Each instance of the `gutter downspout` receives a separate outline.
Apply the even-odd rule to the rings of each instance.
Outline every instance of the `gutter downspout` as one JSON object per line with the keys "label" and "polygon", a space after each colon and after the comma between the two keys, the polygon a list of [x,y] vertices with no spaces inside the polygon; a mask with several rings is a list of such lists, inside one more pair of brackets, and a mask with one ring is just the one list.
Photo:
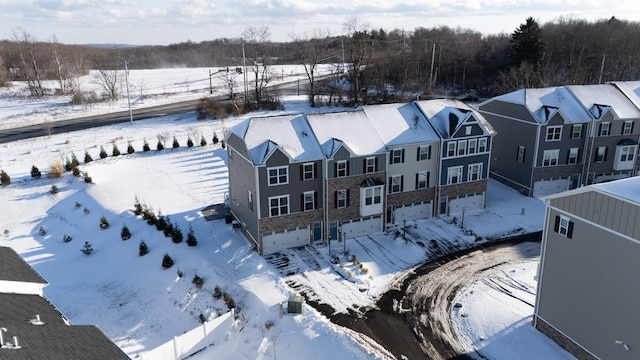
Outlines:
{"label": "gutter downspout", "polygon": [[[548,240],[548,225],[543,227],[542,239],[541,256],[538,270],[537,275],[537,284],[536,297],[534,309],[533,324],[534,328],[536,328],[538,320],[539,313],[539,306],[543,275],[543,271],[545,260],[546,249]],[[546,225],[550,224],[550,206],[548,202],[550,200],[546,200],[547,202],[545,211],[544,224]]]}
{"label": "gutter downspout", "polygon": [[538,153],[541,139],[540,138],[541,127],[542,127],[539,123],[536,129],[536,141],[534,149],[534,154],[532,168],[532,173],[530,179],[529,190],[530,188],[529,195],[530,196],[536,195],[534,193],[534,186],[535,170],[537,167],[537,160],[539,156],[539,154]]}

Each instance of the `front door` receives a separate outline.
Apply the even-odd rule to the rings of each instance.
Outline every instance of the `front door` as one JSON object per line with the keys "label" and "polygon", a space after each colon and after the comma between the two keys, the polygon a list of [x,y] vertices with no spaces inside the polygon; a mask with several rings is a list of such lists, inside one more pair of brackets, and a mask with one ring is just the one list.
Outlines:
{"label": "front door", "polygon": [[322,239],[322,221],[317,221],[319,222],[314,222],[313,227],[313,232],[312,237],[313,235],[313,241],[318,241]]}

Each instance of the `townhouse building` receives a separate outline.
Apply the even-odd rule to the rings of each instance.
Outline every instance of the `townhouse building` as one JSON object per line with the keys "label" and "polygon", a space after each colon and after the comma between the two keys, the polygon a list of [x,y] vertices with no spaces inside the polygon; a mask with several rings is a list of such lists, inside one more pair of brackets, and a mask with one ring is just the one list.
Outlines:
{"label": "townhouse building", "polygon": [[[450,100],[367,106],[359,110],[305,115],[297,114],[248,119],[232,128],[226,138],[229,162],[229,199],[231,211],[260,254],[267,254],[287,248],[311,244],[316,241],[328,242],[363,236],[384,230],[386,224],[450,214],[484,207],[493,130],[480,114],[461,102]],[[455,155],[443,156],[443,147],[450,141],[456,145]]]}
{"label": "townhouse building", "polygon": [[523,89],[499,96],[480,104],[479,110],[497,132],[492,149],[491,176],[528,196],[543,196],[575,188],[587,184],[609,181],[636,175],[638,162],[636,154],[640,130],[637,123],[640,118],[638,108],[630,98],[614,84],[553,87],[537,89]]}
{"label": "townhouse building", "polygon": [[591,185],[549,196],[545,199],[547,207],[545,216],[536,300],[534,312],[534,326],[562,346],[579,359],[638,359],[640,346],[637,325],[640,320],[640,314],[631,307],[640,301],[640,292],[636,286],[640,248],[640,177],[632,177],[625,179]]}

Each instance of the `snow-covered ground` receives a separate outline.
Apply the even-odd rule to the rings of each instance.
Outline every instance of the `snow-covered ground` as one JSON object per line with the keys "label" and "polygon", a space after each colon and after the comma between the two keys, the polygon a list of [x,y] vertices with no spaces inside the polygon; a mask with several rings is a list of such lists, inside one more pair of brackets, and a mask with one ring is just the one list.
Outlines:
{"label": "snow-covered ground", "polygon": [[[416,242],[405,242],[393,232],[347,241],[347,248],[367,269],[366,273],[344,257],[340,267],[320,261],[320,268],[284,278],[277,269],[255,254],[243,236],[222,220],[206,221],[201,210],[224,199],[228,190],[226,152],[211,142],[214,132],[221,138],[227,128],[243,119],[197,121],[195,113],[186,114],[14,142],[0,145],[0,168],[11,176],[11,186],[0,187],[0,245],[13,247],[50,283],[44,294],[75,324],[96,324],[131,357],[142,354],[199,325],[199,314],[211,319],[228,310],[223,300],[212,297],[216,285],[233,297],[239,323],[224,341],[197,356],[203,358],[229,359],[306,358],[360,359],[387,358],[392,356],[365,337],[334,325],[308,305],[302,314],[279,316],[279,307],[293,292],[286,280],[311,288],[319,300],[342,312],[356,304],[370,307],[403,271],[426,260],[428,256]],[[535,354],[540,350],[534,346],[545,346],[545,358],[567,359],[567,353],[532,328],[530,321],[532,312],[530,291],[525,302],[494,294],[495,290],[480,282],[460,291],[468,317],[451,317],[462,338],[468,339],[469,352],[477,351],[488,358],[511,359],[509,349],[518,346],[518,352]],[[487,209],[465,213],[463,228],[485,238],[541,230],[545,205],[538,199],[527,197],[490,180]],[[71,116],[75,108],[16,101],[3,95],[0,106],[0,122],[14,126],[45,118],[50,121]],[[131,212],[136,199],[166,216],[185,233],[192,228],[199,244],[189,248],[184,242],[176,244]],[[415,223],[423,239],[445,239],[461,247],[471,246],[476,240],[461,228],[461,219],[423,219]],[[80,168],[93,178],[91,185],[69,173],[58,179],[49,179],[45,174],[53,162],[70,158],[74,153],[80,161]],[[490,276],[513,276],[513,268],[524,287],[535,292],[537,259],[523,259],[522,263],[498,270]],[[296,112],[309,111],[303,97],[286,99],[286,111]],[[173,150],[170,139],[165,150],[154,150],[158,135],[176,137],[181,146]],[[164,254],[169,254],[176,264],[166,271],[160,266]],[[123,224],[131,230],[132,238],[123,242],[119,236]],[[138,254],[139,243],[144,240],[151,252],[141,258]],[[87,240],[96,251],[89,257],[80,251]],[[109,111],[121,104],[95,105],[93,111]],[[35,164],[43,174],[41,179],[31,179],[30,170]],[[328,258],[328,247],[317,247],[319,260]],[[200,290],[191,281],[196,274],[205,280]],[[158,95],[158,101],[169,102],[181,95]],[[104,231],[98,226],[103,215],[112,225]],[[111,156],[114,143],[124,155]],[[147,140],[153,150],[142,152],[143,141]],[[127,144],[134,146],[135,154],[126,155]],[[167,83],[185,81],[184,73],[181,78],[167,79]],[[189,136],[197,144],[190,148],[185,145]],[[201,135],[209,142],[205,147],[198,144]],[[100,146],[110,155],[100,160]],[[95,159],[84,164],[85,151]],[[50,193],[54,185],[60,190],[57,194]],[[9,91],[22,94],[17,86]],[[65,234],[73,239],[64,243]]]}

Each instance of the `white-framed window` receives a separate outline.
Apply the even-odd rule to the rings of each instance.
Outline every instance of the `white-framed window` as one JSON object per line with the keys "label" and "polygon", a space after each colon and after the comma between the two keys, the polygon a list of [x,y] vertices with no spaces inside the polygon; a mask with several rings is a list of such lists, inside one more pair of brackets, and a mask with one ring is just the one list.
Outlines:
{"label": "white-framed window", "polygon": [[280,167],[272,167],[267,169],[268,175],[268,182],[269,186],[276,185],[288,184],[288,166],[282,166]]}
{"label": "white-framed window", "polygon": [[457,153],[459,157],[466,154],[466,149],[467,141],[465,140],[459,140],[457,145],[458,149]]}
{"label": "white-framed window", "polygon": [[543,154],[543,162],[542,166],[554,166],[558,164],[559,150],[555,149],[556,150],[545,150]]}
{"label": "white-framed window", "polygon": [[251,191],[248,191],[248,206],[251,211],[253,211],[253,195]]}
{"label": "white-framed window", "polygon": [[478,140],[478,153],[483,153],[487,151],[488,151],[487,146],[487,139],[485,138],[481,138],[479,139]]}
{"label": "white-framed window", "polygon": [[636,145],[632,145],[630,146],[622,146],[620,149],[620,161],[624,162],[626,161],[630,162],[634,160],[635,155],[637,147]]}
{"label": "white-framed window", "polygon": [[573,233],[574,223],[568,217],[560,215],[555,217],[554,231],[559,234],[568,238],[572,238]]}
{"label": "white-framed window", "polygon": [[449,167],[447,171],[447,184],[456,184],[462,182],[463,168],[463,166],[457,166],[453,167]]}
{"label": "white-framed window", "polygon": [[596,152],[594,161],[597,162],[604,162],[606,158],[606,146],[601,146],[596,149]]}
{"label": "white-framed window", "polygon": [[394,175],[389,178],[389,193],[398,193],[402,191],[403,191],[403,176],[401,175]]}
{"label": "white-framed window", "polygon": [[431,157],[431,145],[427,145],[423,146],[419,146],[417,152],[417,161],[426,160],[430,159]]}
{"label": "white-framed window", "polygon": [[339,208],[344,208],[349,205],[348,204],[348,190],[346,189],[341,189],[336,191],[336,207]]}
{"label": "white-framed window", "polygon": [[523,146],[518,146],[517,155],[517,162],[520,163],[524,163],[525,161],[525,147]]}
{"label": "white-framed window", "polygon": [[376,157],[367,157],[365,160],[365,173],[372,173],[376,172]]}
{"label": "white-framed window", "polygon": [[310,180],[315,178],[315,167],[314,163],[304,163],[302,166],[302,179],[305,180]]}
{"label": "white-framed window", "polygon": [[416,174],[416,189],[424,189],[428,187],[429,187],[430,173],[427,171],[421,171]]}
{"label": "white-framed window", "polygon": [[392,149],[391,152],[390,163],[392,164],[403,163],[404,161],[404,149]]}
{"label": "white-framed window", "polygon": [[382,187],[376,186],[376,187],[365,188],[365,205],[367,205],[380,204],[382,200]]}
{"label": "white-framed window", "polygon": [[578,162],[579,148],[571,148],[570,150],[569,148],[568,159],[567,163],[570,164],[575,164]]}
{"label": "white-framed window", "polygon": [[472,131],[472,126],[465,126],[465,135],[467,136],[471,135]]}
{"label": "white-framed window", "polygon": [[633,121],[626,121],[623,123],[622,134],[623,135],[628,135],[632,134],[633,130]]}
{"label": "white-framed window", "polygon": [[316,196],[314,191],[303,192],[303,211],[310,211],[315,209],[315,196]]}
{"label": "white-framed window", "polygon": [[572,126],[572,130],[571,137],[573,139],[580,138],[582,135],[582,124],[577,124]]}
{"label": "white-framed window", "polygon": [[283,195],[279,196],[269,197],[269,201],[270,215],[272,217],[281,215],[285,215],[289,213],[289,195]]}
{"label": "white-framed window", "polygon": [[447,143],[447,157],[450,157],[455,156],[456,148],[456,142],[452,141],[451,141]]}
{"label": "white-framed window", "polygon": [[468,151],[467,149],[468,154],[475,154],[477,150],[477,139],[469,139],[468,142],[468,147],[467,145]]}
{"label": "white-framed window", "polygon": [[468,181],[475,181],[481,179],[482,173],[482,163],[475,163],[477,164],[472,164],[468,166]]}
{"label": "white-framed window", "polygon": [[558,141],[561,139],[562,127],[563,126],[548,126],[547,129],[546,137],[546,141]]}
{"label": "white-framed window", "polygon": [[610,123],[608,122],[604,122],[600,124],[599,135],[600,136],[608,136],[610,133]]}
{"label": "white-framed window", "polygon": [[348,175],[347,166],[347,160],[341,160],[336,162],[336,177],[345,177]]}

